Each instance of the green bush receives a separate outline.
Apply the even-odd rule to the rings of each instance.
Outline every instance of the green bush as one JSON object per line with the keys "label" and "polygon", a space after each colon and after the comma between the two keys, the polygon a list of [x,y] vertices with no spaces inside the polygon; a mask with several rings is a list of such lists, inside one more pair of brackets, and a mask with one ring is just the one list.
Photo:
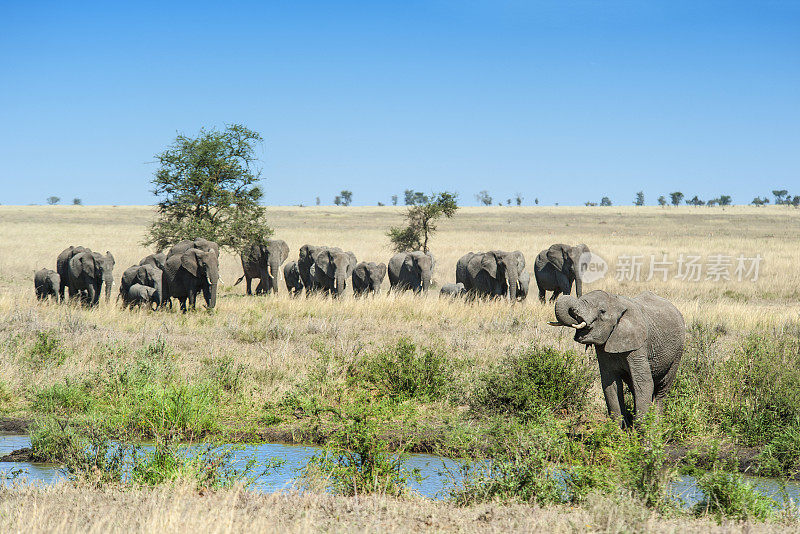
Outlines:
{"label": "green bush", "polygon": [[67,356],[67,352],[61,345],[60,339],[54,332],[48,331],[37,331],[35,335],[36,337],[34,344],[28,349],[28,356],[29,360],[34,366],[61,365],[65,360]]}
{"label": "green bush", "polygon": [[757,492],[749,483],[745,482],[743,476],[718,470],[713,470],[700,477],[697,482],[698,486],[706,497],[695,505],[694,509],[695,515],[713,515],[720,521],[723,517],[742,521],[750,519],[766,520],[774,514],[775,502]]}
{"label": "green bush", "polygon": [[74,428],[53,418],[37,419],[32,424],[30,430],[31,447],[34,459],[41,462],[62,463],[66,462],[78,455],[81,450],[80,438]]}
{"label": "green bush", "polygon": [[800,473],[800,429],[793,427],[789,427],[773,438],[762,450],[758,458],[758,475],[778,477],[782,476],[793,477]]}
{"label": "green bush", "polygon": [[626,434],[619,446],[618,453],[618,462],[622,484],[648,507],[664,511],[674,506],[669,497],[669,487],[676,474],[675,470],[667,466],[667,456],[665,450],[665,431],[657,425],[656,420],[655,410],[651,410],[636,428]]}
{"label": "green bush", "polygon": [[92,405],[93,397],[90,386],[86,383],[77,383],[66,380],[62,383],[57,383],[36,392],[31,407],[37,411],[47,413],[55,413],[65,415],[71,415],[83,413],[89,410]]}
{"label": "green bush", "polygon": [[397,399],[407,399],[434,400],[443,396],[453,378],[452,366],[443,352],[430,348],[418,349],[412,341],[400,340],[395,347],[364,357],[355,364],[349,372],[353,380],[366,382],[380,391]]}
{"label": "green bush", "polygon": [[590,388],[594,379],[594,368],[587,360],[574,351],[562,352],[550,347],[541,347],[534,345],[520,354],[509,356],[480,376],[472,398],[473,409],[497,413],[508,413],[526,420],[533,420],[541,418],[544,412],[555,413],[565,412],[576,413],[586,406]]}
{"label": "green bush", "polygon": [[216,428],[216,422],[219,405],[216,391],[204,384],[169,384],[149,384],[126,391],[121,415],[123,426],[140,435],[152,436],[157,435],[178,436],[188,439],[195,439]]}

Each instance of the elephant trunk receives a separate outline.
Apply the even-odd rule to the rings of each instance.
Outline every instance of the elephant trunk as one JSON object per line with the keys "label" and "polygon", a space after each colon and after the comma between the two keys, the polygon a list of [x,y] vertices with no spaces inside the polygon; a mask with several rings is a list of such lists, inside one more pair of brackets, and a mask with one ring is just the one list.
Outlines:
{"label": "elephant trunk", "polygon": [[203,286],[203,294],[208,308],[213,309],[216,304],[217,294],[217,290],[218,282],[213,282],[208,286]]}
{"label": "elephant trunk", "polygon": [[344,273],[336,273],[334,280],[334,295],[339,295],[343,293],[346,287],[346,277]]}
{"label": "elephant trunk", "polygon": [[574,327],[579,324],[578,320],[575,317],[575,310],[579,304],[579,300],[571,295],[560,295],[556,301],[555,306],[555,315],[560,325]]}
{"label": "elephant trunk", "polygon": [[519,287],[518,273],[513,269],[509,270],[506,270],[506,277],[507,289],[509,298],[512,302],[516,301],[517,295],[518,285]]}
{"label": "elephant trunk", "polygon": [[110,302],[110,297],[113,283],[113,279],[109,276],[110,277],[105,277],[103,281],[105,288],[105,299],[107,303]]}
{"label": "elephant trunk", "polygon": [[429,289],[431,281],[431,272],[427,272],[423,271],[421,279],[422,284],[421,290],[426,293]]}
{"label": "elephant trunk", "polygon": [[582,294],[582,281],[580,275],[580,274],[577,275],[575,279],[576,296],[581,298]]}

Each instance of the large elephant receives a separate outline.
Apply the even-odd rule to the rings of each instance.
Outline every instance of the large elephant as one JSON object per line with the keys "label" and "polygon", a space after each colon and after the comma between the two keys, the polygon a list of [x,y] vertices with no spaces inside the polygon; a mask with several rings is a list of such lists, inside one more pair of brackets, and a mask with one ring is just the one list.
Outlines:
{"label": "large elephant", "polygon": [[318,251],[314,256],[314,262],[313,266],[314,274],[314,286],[325,293],[335,296],[342,295],[353,272],[358,262],[354,254],[348,251],[347,252],[335,247],[331,247]]}
{"label": "large elephant", "polygon": [[64,301],[65,290],[69,285],[69,261],[75,256],[88,250],[87,248],[80,246],[70,246],[59,254],[57,258],[57,266],[56,271],[60,278],[60,284],[58,290],[59,300]]}
{"label": "large elephant", "polygon": [[251,296],[251,279],[256,278],[260,279],[256,289],[256,294],[272,292],[278,294],[278,275],[280,267],[287,258],[289,253],[289,248],[284,240],[270,240],[265,244],[254,244],[247,248],[241,255],[241,260],[244,273],[234,285],[240,283],[242,279],[246,279],[246,294]]}
{"label": "large elephant", "polygon": [[549,323],[556,326],[567,326],[575,329],[574,340],[585,345],[595,345],[602,386],[609,414],[625,426],[632,424],[632,418],[624,404],[623,383],[633,393],[635,416],[638,421],[645,415],[654,400],[660,408],[676,376],[682,355],[685,335],[685,325],[681,313],[668,301],[649,292],[645,292],[633,298],[614,295],[596,289],[578,298],[564,294],[555,301],[556,322]]}
{"label": "large elephant", "polygon": [[142,259],[139,263],[139,265],[150,265],[154,266],[163,272],[165,269],[166,260],[167,256],[163,253],[154,253],[156,254],[151,254]]}
{"label": "large elephant", "polygon": [[390,286],[393,291],[402,290],[412,290],[416,293],[423,292],[427,292],[430,286],[434,264],[434,259],[431,253],[425,253],[420,251],[396,253],[389,261],[388,271]]}
{"label": "large elephant", "polygon": [[183,240],[174,245],[167,254],[167,258],[173,255],[181,254],[192,248],[196,248],[205,252],[213,251],[219,259],[219,246],[216,242],[200,237],[193,240]]}
{"label": "large elephant", "polygon": [[303,284],[297,262],[295,261],[290,261],[284,265],[283,271],[285,284],[288,292],[291,297],[299,296],[303,288]]}
{"label": "large elephant", "polygon": [[330,247],[311,245],[306,244],[300,247],[298,260],[297,263],[300,276],[307,295],[314,291],[315,287],[315,276],[313,272],[314,260],[314,256],[319,252]]}
{"label": "large elephant", "polygon": [[[505,296],[514,301],[518,299],[521,286],[521,277],[525,279],[525,258],[521,251],[508,252],[499,250],[493,250],[485,253],[467,253],[458,260],[456,268],[456,281],[464,284],[467,291],[477,296],[497,297]],[[524,286],[522,291],[526,293]]]}
{"label": "large elephant", "polygon": [[354,294],[358,296],[371,293],[376,294],[380,293],[380,287],[386,275],[387,269],[385,263],[365,262],[361,262],[353,269],[352,278]]}
{"label": "large elephant", "polygon": [[108,250],[105,256],[87,249],[85,251],[73,256],[69,261],[67,270],[69,279],[69,294],[71,298],[81,295],[87,304],[94,306],[98,304],[102,285],[105,285],[106,301],[110,300],[110,294],[113,283],[113,271],[115,260]]}
{"label": "large elephant", "polygon": [[208,308],[211,309],[215,308],[219,278],[219,265],[217,255],[213,250],[205,251],[195,248],[191,248],[182,253],[169,255],[166,262],[165,271],[170,293],[169,296],[179,299],[182,312],[187,311],[187,298],[190,309],[194,309],[198,292],[202,292]]}
{"label": "large elephant", "polygon": [[59,299],[60,277],[57,272],[46,268],[44,268],[34,273],[34,283],[36,296],[39,300],[43,300],[49,297],[53,297],[57,302]]}
{"label": "large elephant", "polygon": [[142,265],[135,265],[125,270],[121,279],[119,294],[123,301],[123,305],[127,306],[131,304],[130,288],[135,285],[141,285],[155,289],[149,300],[160,306],[164,303],[165,297],[165,290],[163,285],[164,275],[162,270],[149,263]]}
{"label": "large elephant", "polygon": [[574,281],[577,297],[582,296],[582,285],[579,262],[581,255],[589,253],[588,247],[584,244],[573,246],[562,244],[555,244],[539,253],[536,259],[534,267],[534,273],[539,291],[539,300],[545,303],[546,291],[552,291],[551,302],[555,301],[561,293],[569,296]]}

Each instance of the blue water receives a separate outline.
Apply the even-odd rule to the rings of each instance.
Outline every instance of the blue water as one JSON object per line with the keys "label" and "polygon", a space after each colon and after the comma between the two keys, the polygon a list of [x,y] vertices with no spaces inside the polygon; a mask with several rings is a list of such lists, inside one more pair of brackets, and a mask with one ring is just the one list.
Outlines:
{"label": "blue water", "polygon": [[[257,478],[251,488],[256,491],[268,493],[293,488],[299,469],[305,466],[309,459],[323,450],[318,447],[282,444],[246,445],[234,455],[242,466],[248,458],[255,457],[260,464],[265,464],[275,457],[284,461],[282,465]],[[409,456],[405,463],[407,469],[418,469],[424,478],[421,482],[411,481],[410,486],[421,495],[434,499],[446,498],[452,479],[444,474],[445,469],[456,473],[460,464],[456,461],[432,455],[414,454]],[[49,484],[67,478],[55,465],[25,462],[0,462],[0,483],[14,474],[32,484]],[[784,484],[779,480],[759,477],[745,477],[761,493],[783,503],[785,496],[795,502],[800,501],[800,483],[793,481]],[[672,494],[687,506],[692,506],[703,498],[694,478],[686,475],[675,481],[672,486]],[[0,457],[23,447],[30,447],[30,438],[26,435],[0,433]]]}

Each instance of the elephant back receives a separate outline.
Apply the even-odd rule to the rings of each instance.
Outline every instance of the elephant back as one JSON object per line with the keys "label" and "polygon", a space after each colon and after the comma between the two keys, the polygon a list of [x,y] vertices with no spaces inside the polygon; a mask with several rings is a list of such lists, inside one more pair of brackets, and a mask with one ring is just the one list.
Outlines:
{"label": "elephant back", "polygon": [[470,261],[476,254],[472,252],[468,252],[457,261],[456,268],[456,283],[462,283],[466,289],[472,289],[472,282],[467,267]]}
{"label": "elephant back", "polygon": [[163,253],[157,253],[155,254],[151,254],[142,259],[138,264],[142,266],[147,265],[152,265],[162,271],[165,269],[166,255]]}

